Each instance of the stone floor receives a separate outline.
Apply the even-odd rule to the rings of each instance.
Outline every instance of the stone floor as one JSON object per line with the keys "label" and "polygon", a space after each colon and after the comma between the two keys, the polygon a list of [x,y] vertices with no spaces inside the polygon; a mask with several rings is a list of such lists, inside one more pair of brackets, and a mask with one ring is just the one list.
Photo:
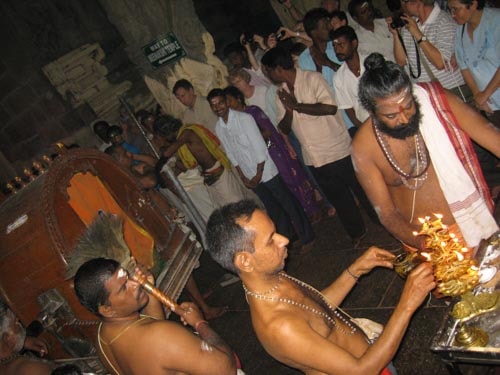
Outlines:
{"label": "stone floor", "polygon": [[[212,261],[205,252],[201,259],[201,266],[194,274],[210,305],[230,305],[230,311],[222,317],[210,323],[216,330],[237,352],[247,375],[285,375],[300,374],[300,372],[283,365],[269,356],[260,345],[252,329],[249,311],[240,282],[222,288],[218,284],[225,272]],[[309,255],[301,256],[289,252],[286,269],[288,273],[320,289],[325,287],[332,281],[370,245],[375,245],[394,251],[399,249],[398,243],[381,227],[368,222],[368,235],[364,238],[361,249],[355,251],[335,216],[322,221],[314,226],[317,237],[313,251]],[[400,375],[423,374],[448,374],[447,368],[440,358],[429,350],[431,340],[438,330],[447,313],[447,301],[431,296],[415,314],[399,350],[394,359],[394,363]],[[400,296],[404,281],[391,270],[377,269],[363,277],[344,302],[342,307],[352,316],[368,318],[384,324],[390,316]],[[462,374],[500,374],[500,367],[469,365],[459,365]]]}

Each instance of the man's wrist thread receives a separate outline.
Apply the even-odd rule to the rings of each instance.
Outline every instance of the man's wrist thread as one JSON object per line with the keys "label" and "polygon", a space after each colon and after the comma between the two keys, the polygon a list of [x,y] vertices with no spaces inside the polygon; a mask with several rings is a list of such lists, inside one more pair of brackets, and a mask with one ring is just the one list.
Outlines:
{"label": "man's wrist thread", "polygon": [[357,276],[350,271],[349,266],[346,270],[349,275],[356,281],[357,284],[359,281],[360,276]]}

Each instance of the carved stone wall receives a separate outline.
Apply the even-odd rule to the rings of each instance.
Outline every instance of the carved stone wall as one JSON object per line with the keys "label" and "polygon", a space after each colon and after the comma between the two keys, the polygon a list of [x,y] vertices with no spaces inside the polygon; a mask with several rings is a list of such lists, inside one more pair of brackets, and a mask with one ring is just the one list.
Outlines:
{"label": "carved stone wall", "polygon": [[13,173],[20,174],[25,166],[34,158],[45,152],[51,144],[64,138],[75,138],[74,135],[86,131],[89,123],[95,119],[96,115],[90,105],[84,104],[74,108],[56,91],[42,72],[42,67],[75,49],[87,44],[99,43],[106,55],[102,62],[108,71],[107,78],[113,84],[128,80],[134,83],[132,91],[141,91],[138,82],[146,90],[141,78],[123,50],[124,41],[114,26],[110,24],[104,11],[97,0],[76,1],[58,0],[1,0],[0,5],[0,32],[2,43],[2,54],[0,54],[0,147],[2,154],[0,161],[0,183],[5,182],[13,177]]}
{"label": "carved stone wall", "polygon": [[[282,4],[277,0],[269,0],[272,7],[278,16],[282,24],[287,27],[290,28],[294,27],[297,23],[291,15],[288,9]],[[303,15],[309,10],[320,6],[321,2],[320,0],[291,0],[294,5]]]}
{"label": "carved stone wall", "polygon": [[[62,140],[66,143],[78,142],[82,146],[93,142],[93,136],[89,131],[89,124],[103,111],[98,102],[80,101],[74,97],[78,89],[58,91],[41,71],[43,67],[86,45],[100,45],[104,56],[100,63],[104,68],[94,66],[97,70],[106,69],[106,79],[111,86],[130,80],[132,87],[126,94],[127,101],[137,109],[143,106],[152,106],[152,94],[166,110],[178,114],[181,108],[170,92],[175,79],[187,78],[192,80],[200,94],[205,95],[211,87],[225,85],[226,68],[218,57],[227,43],[236,40],[243,28],[252,27],[252,31],[268,33],[277,30],[279,22],[267,0],[254,0],[247,2],[236,2],[232,0],[92,0],[78,1],[56,0],[1,0],[0,5],[0,33],[3,47],[0,57],[0,184],[7,182],[48,149],[51,144]],[[174,32],[189,56],[173,66],[155,70],[143,55],[142,47],[169,31]]]}
{"label": "carved stone wall", "polygon": [[[232,42],[238,41],[241,33],[246,31],[258,33],[262,35],[267,35],[277,30],[281,24],[280,20],[272,8],[272,2],[278,0],[257,0],[245,1],[223,0],[193,0],[197,14],[208,31],[213,37],[216,42],[216,55],[223,60],[223,50],[226,45]],[[319,0],[302,0],[305,1],[321,1]]]}
{"label": "carved stone wall", "polygon": [[[212,36],[208,34],[196,13],[192,0],[147,0],[139,4],[136,0],[124,0],[118,3],[113,0],[99,0],[106,11],[109,19],[121,33],[126,43],[125,49],[131,60],[135,63],[142,75],[147,86],[156,100],[162,107],[164,111],[179,116],[183,109],[172,93],[172,88],[177,79],[184,78],[190,80],[200,94],[206,95],[211,88],[226,86],[227,69],[215,55],[215,46]],[[149,43],[169,31],[173,32],[185,50],[188,56],[175,63],[154,69],[142,52],[142,48]]]}
{"label": "carved stone wall", "polygon": [[107,120],[109,122],[114,122],[120,107],[120,102],[116,99],[122,96],[132,87],[131,82],[127,81],[116,84],[111,84],[107,78],[108,70],[102,63],[105,57],[105,53],[97,43],[87,44],[75,50],[74,50],[52,62],[42,68],[43,72],[62,97],[75,109],[86,103],[90,106],[97,117]]}

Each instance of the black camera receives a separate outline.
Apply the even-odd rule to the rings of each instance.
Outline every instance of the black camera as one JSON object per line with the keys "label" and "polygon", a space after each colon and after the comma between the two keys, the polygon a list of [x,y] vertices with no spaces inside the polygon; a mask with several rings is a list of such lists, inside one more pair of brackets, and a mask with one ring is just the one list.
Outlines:
{"label": "black camera", "polygon": [[285,34],[286,34],[284,30],[280,31],[282,32],[276,34],[276,36],[275,36],[277,41],[281,41],[285,36]]}
{"label": "black camera", "polygon": [[401,18],[401,14],[400,14],[396,16],[394,16],[392,21],[390,25],[392,29],[398,29],[405,26],[407,23],[408,22]]}
{"label": "black camera", "polygon": [[247,32],[245,32],[242,40],[242,44],[245,45],[253,42],[253,33]]}

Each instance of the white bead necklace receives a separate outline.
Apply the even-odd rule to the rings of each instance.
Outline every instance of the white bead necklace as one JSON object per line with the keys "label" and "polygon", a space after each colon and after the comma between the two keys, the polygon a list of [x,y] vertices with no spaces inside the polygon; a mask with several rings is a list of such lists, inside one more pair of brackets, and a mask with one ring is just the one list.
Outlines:
{"label": "white bead necklace", "polygon": [[[345,312],[338,307],[333,307],[317,289],[289,275],[284,272],[280,272],[278,278],[278,283],[264,293],[258,293],[248,290],[244,283],[243,286],[248,304],[248,296],[261,300],[279,302],[289,304],[311,312],[327,320],[327,321],[331,327],[336,327],[341,333],[351,335],[355,333],[357,329],[351,321],[352,318]],[[309,296],[319,304],[324,306],[325,310],[332,312],[335,317],[337,318],[350,328],[350,332],[347,332],[342,326],[338,326],[335,320],[331,315],[305,304],[286,298],[268,296],[279,288],[282,276],[290,280],[307,291]]]}
{"label": "white bead necklace", "polygon": [[[417,167],[414,174],[405,172],[396,162],[392,154],[390,146],[387,142],[384,135],[380,131],[377,126],[373,124],[374,131],[377,141],[381,148],[385,157],[394,171],[400,176],[401,180],[406,187],[412,190],[416,190],[420,188],[426,180],[428,176],[429,159],[428,152],[420,132],[414,135],[416,163]],[[413,184],[408,181],[410,180],[415,180]]]}

